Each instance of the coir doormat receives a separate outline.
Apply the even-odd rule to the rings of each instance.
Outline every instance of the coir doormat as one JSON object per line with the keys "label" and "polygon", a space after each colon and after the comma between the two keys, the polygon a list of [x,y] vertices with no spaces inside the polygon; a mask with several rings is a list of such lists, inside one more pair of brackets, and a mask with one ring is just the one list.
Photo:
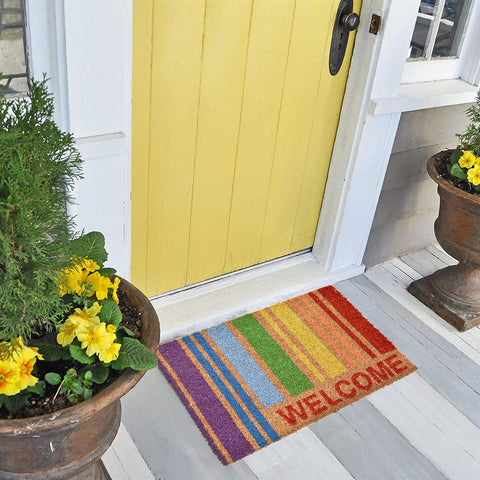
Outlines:
{"label": "coir doormat", "polygon": [[217,455],[224,464],[230,464],[331,413],[336,411],[414,371],[416,367],[381,333],[370,323],[333,287],[329,286],[225,323],[161,345],[158,352],[160,367]]}

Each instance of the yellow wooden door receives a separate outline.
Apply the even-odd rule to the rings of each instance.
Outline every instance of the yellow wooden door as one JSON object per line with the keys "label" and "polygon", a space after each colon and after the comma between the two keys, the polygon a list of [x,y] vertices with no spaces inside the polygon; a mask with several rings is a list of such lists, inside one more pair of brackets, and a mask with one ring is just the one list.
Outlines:
{"label": "yellow wooden door", "polygon": [[353,35],[340,73],[334,77],[329,74],[328,64],[331,36],[339,0],[135,0],[133,33],[132,182],[132,280],[152,296],[312,247],[348,72]]}

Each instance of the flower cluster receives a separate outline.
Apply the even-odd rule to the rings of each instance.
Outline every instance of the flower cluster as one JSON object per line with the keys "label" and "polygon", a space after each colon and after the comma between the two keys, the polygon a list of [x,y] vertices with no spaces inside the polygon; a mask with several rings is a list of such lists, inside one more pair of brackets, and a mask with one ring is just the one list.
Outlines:
{"label": "flower cluster", "polygon": [[[139,371],[144,371],[157,366],[157,357],[140,340],[138,333],[129,329],[127,325],[133,325],[131,317],[124,318],[119,302],[120,278],[115,276],[115,269],[103,266],[108,256],[104,246],[105,240],[101,232],[89,232],[69,241],[68,253],[62,266],[57,269],[48,284],[51,296],[57,298],[62,307],[58,315],[36,335],[15,334],[8,340],[0,343],[0,410],[6,409],[10,415],[23,415],[22,408],[32,404],[30,398],[41,397],[43,406],[48,404],[53,408],[57,398],[61,396],[72,405],[79,401],[88,400],[100,385],[105,383],[113,371],[122,371],[128,368]],[[130,297],[123,288],[123,297],[128,304]],[[43,362],[40,369],[36,363],[37,358]],[[57,387],[56,393],[52,395],[52,385]]]}
{"label": "flower cluster", "polygon": [[115,343],[116,337],[116,329],[115,325],[103,323],[98,316],[102,308],[96,301],[91,307],[77,308],[75,310],[59,328],[59,332],[57,336],[57,342],[64,347],[70,345],[76,340],[81,344],[81,348],[86,350],[87,356],[97,355],[100,361],[105,363],[109,363],[118,358],[119,352],[121,347],[121,343]]}
{"label": "flower cluster", "polygon": [[108,276],[104,276],[99,272],[100,266],[94,261],[87,258],[82,258],[75,264],[69,268],[61,272],[59,283],[60,294],[63,295],[75,293],[79,296],[85,295],[88,297],[95,296],[97,300],[103,300],[108,298],[110,291],[114,302],[119,303],[117,292],[120,280],[117,276],[112,283]]}
{"label": "flower cluster", "polygon": [[21,338],[22,337],[18,337],[13,347],[5,342],[0,343],[0,394],[11,396],[16,394],[25,389],[36,384],[39,379],[31,374],[37,359],[43,360],[42,355],[38,353],[38,348],[25,346]]}
{"label": "flower cluster", "polygon": [[480,191],[480,157],[476,156],[471,150],[462,150],[458,148],[452,153],[448,170],[451,175],[461,180],[467,181],[475,191]]}

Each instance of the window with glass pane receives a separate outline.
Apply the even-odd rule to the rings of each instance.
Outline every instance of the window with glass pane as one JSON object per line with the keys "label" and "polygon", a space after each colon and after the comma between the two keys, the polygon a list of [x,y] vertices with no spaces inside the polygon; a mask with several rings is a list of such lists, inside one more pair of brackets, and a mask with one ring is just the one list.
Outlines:
{"label": "window with glass pane", "polygon": [[472,0],[422,0],[420,4],[415,27],[411,42],[410,48],[409,59],[422,59],[427,60],[434,59],[458,57],[460,50],[461,43],[470,6]]}
{"label": "window with glass pane", "polygon": [[0,83],[6,87],[6,93],[19,93],[27,91],[27,86],[28,70],[26,58],[24,0],[0,0],[0,71],[4,77]]}

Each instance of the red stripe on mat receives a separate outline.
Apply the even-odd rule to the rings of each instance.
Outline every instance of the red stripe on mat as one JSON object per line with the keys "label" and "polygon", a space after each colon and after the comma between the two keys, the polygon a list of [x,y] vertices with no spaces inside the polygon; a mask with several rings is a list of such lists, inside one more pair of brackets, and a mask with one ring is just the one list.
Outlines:
{"label": "red stripe on mat", "polygon": [[321,295],[328,300],[343,317],[367,340],[379,353],[384,354],[395,350],[395,346],[377,329],[355,308],[351,304],[338,290],[331,286],[328,286],[318,290]]}

